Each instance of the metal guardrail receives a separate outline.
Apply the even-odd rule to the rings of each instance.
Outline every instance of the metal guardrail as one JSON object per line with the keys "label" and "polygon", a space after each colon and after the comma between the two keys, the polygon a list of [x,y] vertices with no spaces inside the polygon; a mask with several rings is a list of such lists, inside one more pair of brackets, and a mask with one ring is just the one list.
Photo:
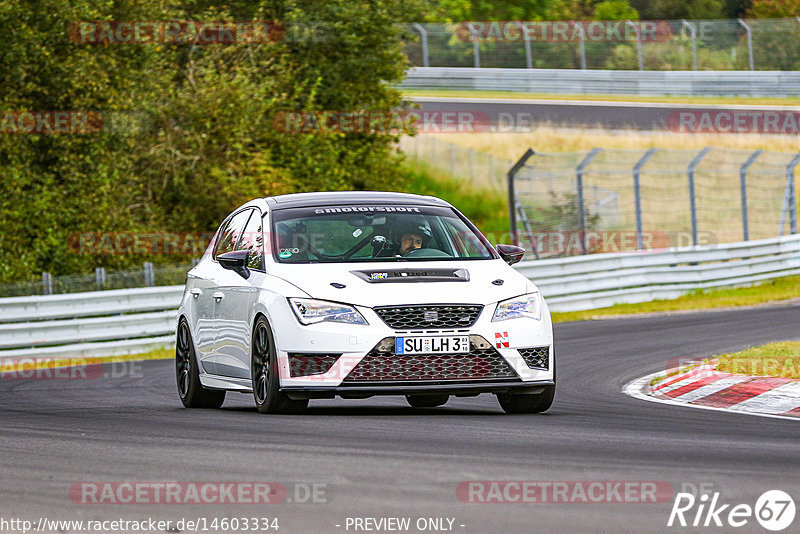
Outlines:
{"label": "metal guardrail", "polygon": [[725,96],[778,97],[796,96],[800,91],[800,71],[637,71],[615,70],[546,69],[487,68],[452,67],[419,67],[409,69],[401,87],[405,89],[438,89],[507,91],[556,94],[611,94],[653,96]]}
{"label": "metal guardrail", "polygon": [[0,298],[0,322],[40,321],[63,318],[73,318],[136,313],[171,309],[175,309],[180,301],[184,286],[165,286],[76,293],[55,295]]}
{"label": "metal guardrail", "polygon": [[659,251],[596,254],[555,259],[528,261],[518,264],[518,270],[536,283],[553,311],[574,311],[610,306],[617,303],[634,303],[660,299],[675,298],[692,290],[726,286],[742,285],[779,277],[800,274],[800,234],[782,237],[739,243],[688,247]]}
{"label": "metal guardrail", "polygon": [[92,357],[142,352],[171,345],[174,341],[175,314],[184,289],[183,285],[139,288],[54,295],[0,298],[0,359],[86,357]]}
{"label": "metal guardrail", "polygon": [[[662,298],[673,298],[695,289],[745,284],[800,273],[800,234],[783,237],[722,245],[689,247],[658,251],[600,254],[521,262],[516,268],[538,285],[553,311],[570,311],[603,307],[625,302],[632,303]],[[61,295],[0,299],[0,350],[0,359],[85,357],[142,352],[158,347],[170,346],[174,341],[174,316],[184,286],[171,286]]]}

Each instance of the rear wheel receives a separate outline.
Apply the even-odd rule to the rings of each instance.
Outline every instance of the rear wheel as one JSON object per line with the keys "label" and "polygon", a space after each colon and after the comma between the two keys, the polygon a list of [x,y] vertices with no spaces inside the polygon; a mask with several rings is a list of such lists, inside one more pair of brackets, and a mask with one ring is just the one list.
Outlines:
{"label": "rear wheel", "polygon": [[178,326],[176,341],[176,378],[179,395],[184,406],[188,408],[220,408],[224,402],[226,391],[205,389],[200,382],[198,365],[188,324],[185,319],[181,319]]}
{"label": "rear wheel", "polygon": [[437,394],[435,395],[406,395],[406,399],[409,405],[416,408],[426,408],[437,407],[445,404],[449,399],[449,395],[445,394]]}
{"label": "rear wheel", "polygon": [[279,390],[279,379],[277,361],[277,355],[271,330],[265,318],[261,315],[255,323],[253,331],[251,353],[251,373],[253,394],[258,411],[263,414],[272,413],[300,413],[307,407],[309,400],[293,400]]}

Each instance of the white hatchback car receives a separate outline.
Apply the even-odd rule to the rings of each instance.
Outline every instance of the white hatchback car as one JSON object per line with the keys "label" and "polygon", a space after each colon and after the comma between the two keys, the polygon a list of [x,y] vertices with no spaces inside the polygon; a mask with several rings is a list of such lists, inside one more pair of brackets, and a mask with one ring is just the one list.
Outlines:
{"label": "white hatchback car", "polygon": [[484,393],[495,393],[503,410],[509,413],[539,413],[551,407],[555,391],[555,366],[552,326],[547,305],[534,284],[509,265],[521,260],[523,249],[506,245],[492,246],[476,227],[448,202],[429,196],[376,192],[335,192],[294,194],[254,200],[235,210],[221,225],[203,258],[188,274],[177,323],[176,375],[180,397],[185,407],[220,407],[227,391],[252,392],[260,413],[299,413],[314,398],[365,398],[377,395],[404,395],[412,407],[433,407],[445,404],[451,395],[469,397]]}

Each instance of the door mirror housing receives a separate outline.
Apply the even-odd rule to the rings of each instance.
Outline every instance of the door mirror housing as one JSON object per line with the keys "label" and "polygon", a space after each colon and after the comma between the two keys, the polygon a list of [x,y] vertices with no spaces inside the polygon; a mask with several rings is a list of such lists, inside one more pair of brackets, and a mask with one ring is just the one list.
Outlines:
{"label": "door mirror housing", "polygon": [[525,249],[517,246],[504,244],[497,244],[495,248],[503,260],[510,265],[512,265],[520,261],[523,257],[525,253]]}
{"label": "door mirror housing", "polygon": [[217,255],[217,259],[221,266],[226,269],[231,270],[235,272],[247,280],[250,275],[250,271],[247,266],[249,255],[249,250],[234,250]]}

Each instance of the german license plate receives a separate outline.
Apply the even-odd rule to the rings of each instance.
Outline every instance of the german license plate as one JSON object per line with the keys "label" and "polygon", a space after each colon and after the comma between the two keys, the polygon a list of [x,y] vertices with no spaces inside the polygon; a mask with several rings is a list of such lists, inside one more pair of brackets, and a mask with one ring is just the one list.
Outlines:
{"label": "german license plate", "polygon": [[428,354],[445,353],[469,353],[470,347],[469,336],[416,336],[412,337],[396,337],[396,354],[401,355]]}

